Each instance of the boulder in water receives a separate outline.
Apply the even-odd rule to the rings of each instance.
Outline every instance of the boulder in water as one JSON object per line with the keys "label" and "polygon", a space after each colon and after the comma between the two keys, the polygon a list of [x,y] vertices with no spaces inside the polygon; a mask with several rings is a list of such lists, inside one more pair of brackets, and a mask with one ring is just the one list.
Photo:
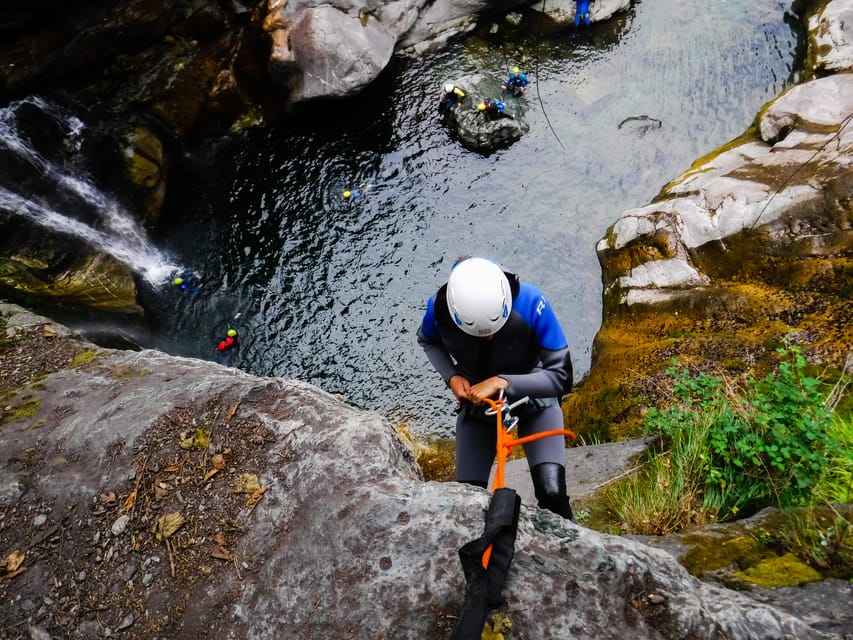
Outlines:
{"label": "boulder in water", "polygon": [[[499,80],[478,74],[461,78],[452,83],[456,86],[462,88],[466,96],[457,108],[446,111],[443,116],[443,122],[462,145],[469,149],[482,153],[490,153],[496,150],[510,146],[530,129],[522,117],[523,111],[521,107],[524,99],[502,94],[502,86]],[[502,116],[492,119],[483,112],[478,111],[476,105],[484,100],[501,101],[505,104],[505,110]]]}

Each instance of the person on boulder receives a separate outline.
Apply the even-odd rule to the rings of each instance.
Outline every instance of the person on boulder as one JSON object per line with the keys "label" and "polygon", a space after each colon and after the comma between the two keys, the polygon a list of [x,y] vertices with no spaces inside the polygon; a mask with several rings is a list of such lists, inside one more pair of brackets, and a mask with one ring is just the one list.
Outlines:
{"label": "person on boulder", "polygon": [[[495,417],[485,415],[484,397],[497,398],[502,389],[510,403],[527,396],[532,400],[514,412],[520,418],[518,437],[564,427],[560,399],[572,389],[573,371],[567,340],[552,308],[540,290],[532,285],[520,282],[517,275],[506,271],[492,261],[477,257],[464,257],[455,263],[448,280],[429,301],[416,337],[428,359],[449,388],[459,405],[456,423],[456,481],[486,488],[496,453]],[[539,506],[573,520],[565,476],[566,452],[563,436],[551,436],[523,444]]]}
{"label": "person on boulder", "polygon": [[574,24],[577,28],[581,23],[582,20],[585,25],[591,25],[591,19],[589,11],[590,0],[577,0],[577,4]]}
{"label": "person on boulder", "polygon": [[523,94],[528,83],[528,77],[522,72],[518,66],[514,66],[508,79],[504,84],[504,89],[511,92],[513,96],[517,97]]}
{"label": "person on boulder", "polygon": [[464,91],[460,88],[451,83],[446,83],[443,88],[443,91],[440,98],[438,108],[439,113],[442,115],[460,106],[465,95]]}
{"label": "person on boulder", "polygon": [[479,103],[477,109],[483,114],[487,121],[494,121],[503,118],[514,118],[514,116],[506,111],[504,103],[500,101],[493,101],[486,99]]}

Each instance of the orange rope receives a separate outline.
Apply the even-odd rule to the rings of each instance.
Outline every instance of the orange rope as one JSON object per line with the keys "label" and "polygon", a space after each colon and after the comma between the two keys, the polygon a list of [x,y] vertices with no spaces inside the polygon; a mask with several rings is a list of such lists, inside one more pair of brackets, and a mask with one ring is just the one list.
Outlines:
{"label": "orange rope", "polygon": [[[505,480],[504,471],[506,460],[514,447],[520,445],[543,438],[559,435],[567,435],[574,440],[577,436],[571,431],[565,429],[559,430],[551,430],[516,439],[503,427],[503,416],[502,407],[507,402],[503,399],[493,400],[489,398],[484,399],[496,413],[497,433],[497,457],[496,470],[493,483],[492,493],[505,486]],[[482,557],[483,569],[487,569],[493,546],[489,545]]]}

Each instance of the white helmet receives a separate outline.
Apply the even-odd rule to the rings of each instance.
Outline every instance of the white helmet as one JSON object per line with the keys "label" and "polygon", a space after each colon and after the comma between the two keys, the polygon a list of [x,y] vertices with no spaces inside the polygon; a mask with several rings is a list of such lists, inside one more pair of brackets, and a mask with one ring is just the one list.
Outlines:
{"label": "white helmet", "polygon": [[447,93],[452,93],[454,89],[454,85],[451,83],[446,83],[444,86],[444,91]]}
{"label": "white helmet", "polygon": [[510,314],[512,306],[512,295],[509,281],[500,267],[493,262],[482,258],[468,258],[456,266],[451,273],[447,285],[447,303],[452,317],[456,325],[467,334],[478,337],[485,337],[495,334],[504,325]]}

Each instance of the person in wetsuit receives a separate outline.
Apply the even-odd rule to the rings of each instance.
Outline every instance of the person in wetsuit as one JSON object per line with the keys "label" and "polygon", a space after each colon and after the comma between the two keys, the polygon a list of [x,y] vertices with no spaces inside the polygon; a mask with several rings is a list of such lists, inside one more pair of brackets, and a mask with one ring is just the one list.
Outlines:
{"label": "person in wetsuit", "polygon": [[574,24],[576,28],[580,25],[582,21],[585,25],[591,25],[591,19],[589,11],[590,0],[577,0],[576,12]]}
{"label": "person in wetsuit", "polygon": [[491,122],[503,118],[514,118],[514,116],[506,111],[504,103],[500,101],[491,101],[490,99],[486,98],[477,105],[478,112],[482,113],[487,122]]}
{"label": "person in wetsuit", "polygon": [[451,83],[446,83],[443,87],[443,91],[440,97],[438,106],[438,110],[441,115],[460,107],[465,96],[464,91],[460,88]]}
{"label": "person in wetsuit", "polygon": [[[518,437],[564,427],[560,399],[572,388],[573,372],[567,340],[553,310],[541,291],[532,285],[520,282],[515,274],[503,271],[497,264],[482,258],[471,257],[460,260],[453,268],[447,282],[429,301],[416,337],[431,364],[441,376],[459,403],[456,425],[456,480],[486,488],[496,453],[495,417],[485,415],[484,397],[496,398],[502,389],[509,403],[527,396],[531,397],[531,403],[514,411],[520,418]],[[526,443],[524,448],[539,506],[573,520],[565,477],[565,445],[563,436],[553,436]]]}
{"label": "person in wetsuit", "polygon": [[528,78],[516,65],[512,70],[507,80],[504,84],[504,89],[511,92],[513,96],[519,96],[523,94],[528,83]]}

